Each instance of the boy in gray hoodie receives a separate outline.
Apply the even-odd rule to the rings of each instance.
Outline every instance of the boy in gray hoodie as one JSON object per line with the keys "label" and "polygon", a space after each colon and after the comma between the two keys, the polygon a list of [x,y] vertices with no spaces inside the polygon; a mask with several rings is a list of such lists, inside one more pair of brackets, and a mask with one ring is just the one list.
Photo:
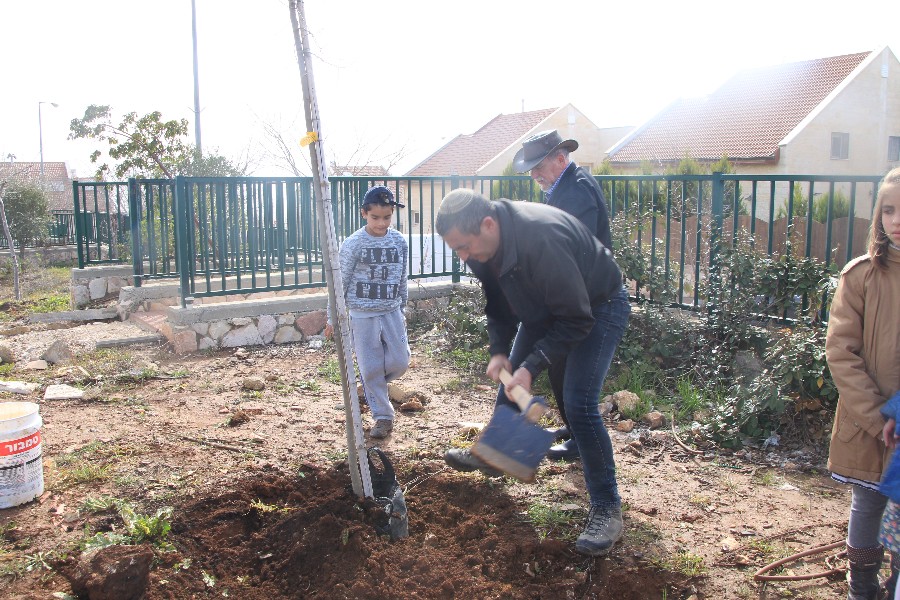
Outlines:
{"label": "boy in gray hoodie", "polygon": [[[350,325],[357,364],[368,404],[375,424],[369,432],[371,438],[386,438],[392,431],[395,412],[388,396],[387,383],[405,374],[409,366],[410,356],[405,319],[405,309],[408,297],[407,280],[408,243],[402,234],[390,227],[395,207],[404,208],[395,199],[390,189],[384,186],[376,186],[366,191],[361,208],[361,214],[367,224],[345,239],[340,248],[340,266],[345,298],[350,317]],[[325,331],[326,336],[332,335],[332,325],[329,321]]]}

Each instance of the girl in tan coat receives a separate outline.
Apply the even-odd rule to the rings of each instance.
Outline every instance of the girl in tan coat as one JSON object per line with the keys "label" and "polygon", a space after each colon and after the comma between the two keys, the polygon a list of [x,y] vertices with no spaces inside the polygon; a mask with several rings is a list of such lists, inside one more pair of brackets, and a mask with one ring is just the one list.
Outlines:
{"label": "girl in tan coat", "polygon": [[[882,181],[874,209],[867,254],[848,263],[842,271],[830,312],[826,343],[827,362],[839,392],[839,399],[833,427],[828,465],[834,479],[853,485],[847,540],[850,591],[847,600],[875,600],[879,592],[878,576],[884,551],[879,542],[878,534],[887,498],[877,491],[889,454],[882,435],[885,420],[878,410],[900,387],[900,167],[889,172]],[[900,567],[900,556],[892,555],[892,581]],[[887,588],[892,594],[894,582],[890,581]]]}

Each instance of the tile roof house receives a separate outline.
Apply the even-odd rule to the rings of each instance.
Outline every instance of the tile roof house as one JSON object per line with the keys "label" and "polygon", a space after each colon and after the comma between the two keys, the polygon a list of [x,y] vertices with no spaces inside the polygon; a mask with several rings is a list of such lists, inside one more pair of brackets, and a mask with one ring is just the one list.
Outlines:
{"label": "tile roof house", "polygon": [[603,161],[604,149],[633,128],[600,129],[575,107],[570,104],[559,108],[551,108],[518,113],[497,115],[474,133],[458,135],[408,172],[407,176],[480,176],[501,175],[521,145],[522,140],[537,132],[550,129],[557,129],[563,137],[577,139],[580,148],[573,153],[573,159],[583,166],[592,167]]}
{"label": "tile roof house", "polygon": [[443,176],[460,175],[467,176],[476,175],[483,166],[546,119],[555,109],[544,109],[507,115],[499,114],[472,134],[460,134],[408,172],[409,176]]}
{"label": "tile roof house", "polygon": [[678,100],[610,148],[609,159],[613,167],[625,171],[636,171],[644,160],[661,170],[678,163],[685,155],[702,162],[714,162],[727,155],[740,174],[782,174],[869,175],[883,173],[900,163],[900,66],[894,54],[886,47],[881,50],[823,58],[739,72],[706,98]]}
{"label": "tile roof house", "polygon": [[[466,177],[480,176],[484,177],[501,176],[510,165],[523,140],[540,131],[555,129],[564,137],[579,141],[579,147],[571,156],[580,165],[592,169],[606,158],[604,150],[630,131],[633,127],[599,128],[572,104],[557,108],[551,108],[511,114],[499,114],[472,134],[460,134],[406,173],[406,177],[461,177],[460,185],[474,186],[472,180],[464,181]],[[401,179],[402,188],[409,186],[408,200],[411,206],[409,218],[412,232],[431,232],[432,207],[439,203],[443,189],[433,189],[413,180],[405,182]],[[419,214],[418,207],[426,214]]]}
{"label": "tile roof house", "polygon": [[6,162],[0,163],[0,181],[18,182],[32,182],[39,183],[43,180],[48,196],[49,210],[60,210],[73,211],[73,201],[72,183],[65,162],[44,162],[43,164],[44,174],[42,178],[41,173],[41,162]]}

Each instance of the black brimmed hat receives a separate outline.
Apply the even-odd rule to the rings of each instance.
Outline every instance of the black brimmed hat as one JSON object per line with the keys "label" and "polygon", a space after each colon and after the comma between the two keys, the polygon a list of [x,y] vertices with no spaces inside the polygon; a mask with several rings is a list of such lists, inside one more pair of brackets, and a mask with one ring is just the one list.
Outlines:
{"label": "black brimmed hat", "polygon": [[368,205],[375,204],[385,206],[396,206],[399,208],[404,208],[405,206],[394,199],[394,196],[390,189],[385,186],[375,186],[366,191],[362,204],[363,209]]}
{"label": "black brimmed hat", "polygon": [[572,139],[563,140],[556,130],[547,130],[536,134],[525,140],[522,147],[516,154],[513,161],[514,170],[518,173],[524,173],[531,170],[552,152],[558,148],[562,148],[570,152],[578,149],[578,142]]}

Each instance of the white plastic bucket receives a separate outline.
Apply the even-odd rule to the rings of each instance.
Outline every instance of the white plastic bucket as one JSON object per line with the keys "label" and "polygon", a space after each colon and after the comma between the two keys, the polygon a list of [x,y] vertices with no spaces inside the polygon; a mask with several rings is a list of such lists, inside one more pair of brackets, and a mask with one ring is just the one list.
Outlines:
{"label": "white plastic bucket", "polygon": [[0,407],[0,509],[16,506],[32,500],[40,496],[44,489],[42,458],[41,429],[42,421],[37,404],[29,402],[1,402]]}

